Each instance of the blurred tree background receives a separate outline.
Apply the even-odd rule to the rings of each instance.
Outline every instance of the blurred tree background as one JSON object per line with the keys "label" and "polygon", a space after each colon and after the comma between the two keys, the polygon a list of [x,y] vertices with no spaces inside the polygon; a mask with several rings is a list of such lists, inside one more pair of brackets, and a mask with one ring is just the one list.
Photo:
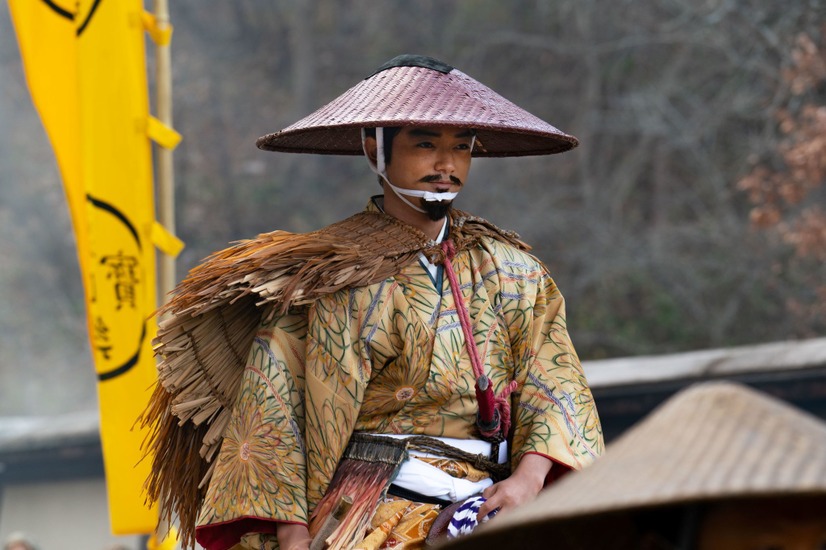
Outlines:
{"label": "blurred tree background", "polygon": [[[231,241],[274,229],[309,231],[357,212],[379,188],[363,159],[265,153],[254,148],[256,137],[281,129],[330,100],[398,53],[420,53],[444,60],[582,141],[573,152],[553,157],[477,160],[457,205],[519,232],[548,266],[567,299],[572,336],[583,359],[671,352],[819,336],[826,328],[826,133],[826,2],[820,0],[529,0],[417,1],[319,0],[288,2],[198,0],[172,2],[175,126],[185,137],[175,154],[178,234],[188,244],[179,261],[179,277],[210,252]],[[94,408],[94,377],[86,339],[82,292],[67,209],[52,153],[28,96],[6,3],[0,3],[0,258],[0,415]]]}

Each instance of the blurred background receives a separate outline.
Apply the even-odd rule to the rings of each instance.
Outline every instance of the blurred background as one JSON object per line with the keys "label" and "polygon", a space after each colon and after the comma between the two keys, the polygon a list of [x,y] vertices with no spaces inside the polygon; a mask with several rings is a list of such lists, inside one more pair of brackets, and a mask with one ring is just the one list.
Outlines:
{"label": "blurred background", "polygon": [[[175,153],[178,235],[188,244],[178,263],[179,277],[210,252],[234,240],[277,229],[309,231],[357,212],[379,188],[363,159],[268,153],[255,148],[255,138],[282,128],[330,100],[398,53],[420,53],[444,60],[582,141],[575,151],[554,157],[476,160],[458,206],[519,232],[548,266],[567,299],[571,333],[583,359],[622,357],[814,337],[826,329],[826,222],[824,218],[826,159],[826,6],[820,0],[643,0],[629,1],[561,0],[372,2],[368,0],[284,2],[199,0],[171,2],[175,127],[185,138]],[[1,415],[58,412],[95,408],[94,379],[86,335],[82,289],[68,213],[54,158],[27,90],[6,3],[0,3],[0,329],[0,411]]]}
{"label": "blurred background", "polygon": [[[763,384],[789,396],[801,395],[825,409],[824,340],[826,321],[826,2],[821,0],[511,0],[435,1],[308,0],[299,2],[197,0],[171,2],[174,126],[185,137],[175,152],[177,233],[188,245],[178,260],[178,278],[211,252],[233,241],[271,230],[310,231],[359,211],[379,188],[364,159],[266,153],[254,147],[257,137],[283,128],[332,99],[399,53],[419,53],[443,60],[582,141],[575,151],[552,157],[475,160],[468,185],[456,205],[520,233],[549,268],[567,300],[569,327],[575,344],[598,384],[610,386],[628,365],[675,380],[689,372],[641,357],[683,353],[695,374],[732,357],[704,351],[791,341],[809,359],[783,361],[785,347],[760,364],[763,370],[819,364],[818,378],[761,378]],[[47,417],[54,430],[43,435],[58,447],[94,455],[66,477],[101,476],[96,425],[96,379],[89,350],[82,287],[67,205],[53,154],[27,89],[6,2],[0,2],[0,303],[0,416],[5,430],[34,433],[27,420]],[[664,385],[655,392],[601,394],[605,419],[624,410],[629,424],[680,384]],[[43,486],[41,502],[51,503],[70,525],[83,526],[84,519]],[[5,506],[6,525],[26,525],[32,510]],[[150,90],[154,90],[153,46],[147,44]],[[756,348],[745,362],[754,367],[767,348]],[[98,488],[93,489],[97,516],[106,515]],[[80,501],[86,484],[68,490]]]}

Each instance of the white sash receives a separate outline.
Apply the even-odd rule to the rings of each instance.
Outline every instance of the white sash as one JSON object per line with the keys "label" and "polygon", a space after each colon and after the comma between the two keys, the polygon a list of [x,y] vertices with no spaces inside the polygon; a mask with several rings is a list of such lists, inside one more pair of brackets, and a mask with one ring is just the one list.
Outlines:
{"label": "white sash", "polygon": [[[409,453],[410,457],[401,464],[398,474],[392,481],[394,485],[425,496],[458,502],[480,493],[486,488],[492,485],[493,481],[489,478],[475,482],[464,479],[456,478],[436,467],[415,458],[416,456],[438,458],[445,458],[439,454],[421,452],[410,448]],[[432,438],[469,453],[490,457],[491,444],[481,440],[438,437]],[[499,450],[499,463],[504,463],[507,459],[507,442],[501,442]],[[378,437],[405,438],[412,437],[409,435],[385,434],[370,434]]]}

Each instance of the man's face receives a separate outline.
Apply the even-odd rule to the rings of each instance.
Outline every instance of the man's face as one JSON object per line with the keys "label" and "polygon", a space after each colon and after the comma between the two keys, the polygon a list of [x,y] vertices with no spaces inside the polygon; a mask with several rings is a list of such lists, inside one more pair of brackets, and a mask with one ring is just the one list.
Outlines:
{"label": "man's face", "polygon": [[[389,180],[398,188],[436,192],[456,192],[464,185],[470,169],[473,132],[468,129],[429,127],[403,127],[393,139],[391,161],[386,168]],[[431,219],[442,219],[450,207],[450,201],[435,202],[413,197],[414,204],[418,204],[427,211]]]}
{"label": "man's face", "polygon": [[826,550],[826,497],[799,497],[783,499],[757,499],[753,501],[736,501],[719,503],[712,506],[701,524],[698,545],[699,550]]}

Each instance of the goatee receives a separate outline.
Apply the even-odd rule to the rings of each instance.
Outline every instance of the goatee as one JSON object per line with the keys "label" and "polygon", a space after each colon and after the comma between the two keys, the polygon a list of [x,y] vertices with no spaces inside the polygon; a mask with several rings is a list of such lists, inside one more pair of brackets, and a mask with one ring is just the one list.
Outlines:
{"label": "goatee", "polygon": [[449,211],[451,210],[453,201],[422,201],[422,207],[430,220],[435,221],[439,221],[445,218]]}

